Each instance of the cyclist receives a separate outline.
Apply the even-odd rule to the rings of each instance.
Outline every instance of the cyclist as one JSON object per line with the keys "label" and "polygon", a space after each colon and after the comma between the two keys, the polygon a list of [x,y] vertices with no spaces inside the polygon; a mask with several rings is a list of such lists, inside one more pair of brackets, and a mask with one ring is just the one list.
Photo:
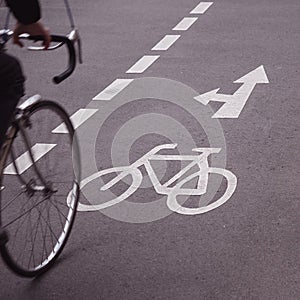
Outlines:
{"label": "cyclist", "polygon": [[[14,110],[19,100],[24,94],[24,84],[25,78],[23,74],[21,66],[18,60],[0,50],[0,150],[4,140],[5,134]],[[40,21],[41,15],[40,8],[38,0],[5,0],[7,5],[11,10],[17,21],[14,29],[13,42],[22,48],[23,45],[17,36],[23,33],[27,33],[31,35],[40,35],[44,36],[44,46],[46,50],[49,46],[51,39],[48,31]]]}

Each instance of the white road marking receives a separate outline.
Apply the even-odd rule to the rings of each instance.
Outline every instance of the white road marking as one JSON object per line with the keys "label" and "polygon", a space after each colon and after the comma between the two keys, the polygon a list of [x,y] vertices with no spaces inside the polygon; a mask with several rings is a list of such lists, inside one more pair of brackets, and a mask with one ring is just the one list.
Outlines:
{"label": "white road marking", "polygon": [[221,168],[209,167],[207,172],[214,174],[218,174],[222,176],[226,179],[227,183],[227,188],[225,192],[221,197],[207,205],[196,208],[191,208],[182,206],[176,199],[178,195],[183,195],[179,192],[181,187],[181,186],[191,179],[194,179],[194,174],[188,177],[177,184],[178,188],[174,188],[168,196],[167,201],[167,205],[169,209],[177,213],[185,215],[196,215],[205,213],[217,208],[227,202],[231,197],[235,191],[237,186],[237,177],[233,173],[228,170]]}
{"label": "white road marking", "polygon": [[242,83],[241,87],[232,95],[220,94],[217,93],[220,88],[205,93],[193,98],[205,105],[206,105],[211,101],[223,102],[224,103],[221,107],[211,118],[238,118],[247,101],[256,85],[260,83],[269,83],[268,79],[263,66],[262,65],[257,68],[234,82],[235,83]]}
{"label": "white road marking", "polygon": [[[56,146],[56,144],[48,144],[36,143],[31,149],[34,157],[34,161],[36,162],[40,159]],[[31,167],[33,163],[32,162],[30,158],[29,153],[27,150],[26,152],[17,158],[15,162],[18,168],[19,174],[21,174]],[[13,163],[12,163],[6,167],[4,171],[4,174],[9,175],[16,175],[15,169],[13,165]]]}
{"label": "white road marking", "polygon": [[180,37],[180,35],[166,35],[163,39],[154,46],[151,50],[163,50],[161,51],[168,50]]}
{"label": "white road marking", "polygon": [[[74,129],[76,129],[88,119],[98,111],[98,109],[79,109],[78,111],[73,114],[70,118],[74,127]],[[68,131],[64,123],[62,123],[51,132],[54,133],[68,133]]]}
{"label": "white road marking", "polygon": [[[104,209],[113,206],[122,202],[132,195],[140,186],[142,182],[143,176],[138,167],[144,166],[155,191],[159,194],[167,195],[167,205],[169,209],[175,212],[186,215],[193,215],[205,213],[220,206],[229,200],[235,191],[237,184],[237,178],[233,173],[225,169],[221,168],[209,167],[208,156],[213,153],[219,153],[222,148],[197,148],[192,150],[201,153],[198,155],[161,155],[157,154],[160,150],[167,149],[175,149],[178,144],[167,144],[157,146],[130,165],[121,167],[115,167],[99,171],[89,176],[81,181],[80,186],[82,190],[88,184],[94,180],[108,174],[118,173],[119,174],[98,189],[98,193],[102,191],[104,192],[108,190],[127,176],[132,176],[132,182],[129,188],[122,194],[104,203],[83,204],[79,203],[78,211],[92,211]],[[196,208],[191,208],[185,207],[178,203],[177,196],[200,196],[206,193],[210,173],[214,173],[223,176],[227,181],[227,187],[223,195],[218,199],[208,205]],[[151,160],[164,161],[189,161],[188,165],[176,174],[165,184],[161,183],[155,173],[155,171],[152,167],[150,162]],[[189,187],[185,185],[195,179],[197,180],[197,186]],[[199,168],[199,171],[189,174],[196,164]],[[98,199],[102,199],[100,193]],[[176,182],[175,186],[172,185]]]}
{"label": "white road marking", "polygon": [[189,13],[192,14],[204,14],[207,10],[213,3],[214,2],[200,2],[197,7],[196,7]]}
{"label": "white road marking", "polygon": [[125,72],[127,73],[142,73],[154,63],[160,56],[158,55],[145,55],[133,65],[130,69]]}
{"label": "white road marking", "polygon": [[92,99],[95,100],[100,100],[107,101],[112,99],[120,92],[128,86],[133,80],[134,79],[117,79],[107,87],[101,92]]}
{"label": "white road marking", "polygon": [[172,30],[184,31],[188,29],[192,26],[193,23],[197,21],[198,17],[186,17],[182,19]]}

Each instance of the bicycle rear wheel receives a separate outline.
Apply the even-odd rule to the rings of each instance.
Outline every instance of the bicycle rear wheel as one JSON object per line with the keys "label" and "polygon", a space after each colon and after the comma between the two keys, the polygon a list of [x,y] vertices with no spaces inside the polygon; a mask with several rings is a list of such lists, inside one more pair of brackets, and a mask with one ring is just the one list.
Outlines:
{"label": "bicycle rear wheel", "polygon": [[[71,232],[78,205],[80,172],[79,161],[79,152],[75,133],[68,116],[62,107],[51,101],[38,101],[26,109],[25,117],[18,121],[17,126],[21,123],[25,123],[25,128],[19,126],[18,134],[13,141],[0,181],[1,193],[1,214],[0,225],[8,236],[8,242],[1,244],[1,255],[8,266],[19,275],[31,277],[39,275],[48,269],[52,265],[63,249]],[[32,151],[33,157],[29,156],[28,148]]]}

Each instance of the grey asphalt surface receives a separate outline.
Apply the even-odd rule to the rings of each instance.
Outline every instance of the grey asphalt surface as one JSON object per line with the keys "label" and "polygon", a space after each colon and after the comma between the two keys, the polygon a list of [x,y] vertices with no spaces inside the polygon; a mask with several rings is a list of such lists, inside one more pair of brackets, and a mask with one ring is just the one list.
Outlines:
{"label": "grey asphalt surface", "polygon": [[[88,105],[95,96],[117,78],[162,77],[182,82],[201,94],[219,87],[222,93],[232,94],[239,86],[234,81],[260,65],[264,65],[270,83],[257,85],[238,119],[221,120],[227,147],[227,166],[238,178],[237,190],[226,204],[203,215],[185,216],[175,213],[154,222],[136,224],[118,221],[98,212],[78,212],[73,234],[56,265],[42,277],[32,280],[17,277],[0,262],[0,299],[263,299],[300,299],[300,289],[299,170],[300,164],[299,147],[300,109],[299,102],[300,43],[299,20],[300,4],[298,0],[279,1],[275,0],[217,0],[197,21],[168,51],[159,53],[162,57],[141,75],[124,74],[142,55],[153,54],[150,50],[164,35],[173,33],[171,29],[200,2],[193,0],[140,1],[136,0],[84,1],[74,0],[71,4],[83,41],[84,62],[69,79],[56,87],[50,80],[65,64],[63,50],[54,53],[31,53],[11,47],[10,51],[22,59],[27,76],[27,94],[41,93],[47,98],[59,100],[70,114]],[[43,1],[45,23],[56,33],[65,33],[69,30],[62,1]],[[144,146],[132,161],[145,154]],[[145,192],[140,201],[152,201]]]}

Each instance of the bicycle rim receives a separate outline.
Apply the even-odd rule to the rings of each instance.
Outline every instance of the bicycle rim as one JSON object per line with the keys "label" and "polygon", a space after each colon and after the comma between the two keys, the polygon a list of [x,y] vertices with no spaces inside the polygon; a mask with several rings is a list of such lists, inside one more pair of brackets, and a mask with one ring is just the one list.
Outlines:
{"label": "bicycle rim", "polygon": [[[8,235],[8,242],[1,246],[1,255],[8,266],[19,275],[31,277],[41,274],[51,266],[64,248],[72,228],[77,209],[79,194],[80,169],[77,164],[79,160],[79,151],[74,130],[66,112],[57,104],[51,101],[41,101],[34,104],[27,109],[28,113],[27,125],[24,131],[28,138],[35,162],[32,163],[24,137],[20,131],[14,140],[1,179],[1,225]],[[61,126],[56,131],[57,126]]]}

